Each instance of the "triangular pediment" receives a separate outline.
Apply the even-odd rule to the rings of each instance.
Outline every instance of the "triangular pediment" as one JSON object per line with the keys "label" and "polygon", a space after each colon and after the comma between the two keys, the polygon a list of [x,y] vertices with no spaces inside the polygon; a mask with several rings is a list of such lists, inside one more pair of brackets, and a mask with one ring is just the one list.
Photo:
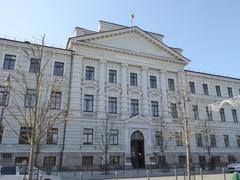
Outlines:
{"label": "triangular pediment", "polygon": [[124,50],[132,52],[155,56],[171,59],[176,59],[187,63],[190,61],[189,60],[160,41],[139,28],[137,27],[128,27],[130,28],[125,28],[117,30],[95,33],[93,34],[76,37],[75,38],[76,41],[81,42],[85,42],[93,44],[101,45],[102,46]]}
{"label": "triangular pediment", "polygon": [[133,123],[140,124],[147,123],[151,124],[151,121],[145,117],[144,117],[140,115],[136,115],[138,116],[134,116],[126,120],[125,119],[125,123],[131,124],[129,123],[135,124]]}

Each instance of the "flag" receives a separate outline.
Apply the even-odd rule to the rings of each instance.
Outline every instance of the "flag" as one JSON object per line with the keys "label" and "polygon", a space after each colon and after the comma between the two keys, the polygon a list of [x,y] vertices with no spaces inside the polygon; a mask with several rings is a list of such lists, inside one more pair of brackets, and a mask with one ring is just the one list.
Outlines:
{"label": "flag", "polygon": [[133,25],[134,15],[133,13],[131,16],[131,27]]}

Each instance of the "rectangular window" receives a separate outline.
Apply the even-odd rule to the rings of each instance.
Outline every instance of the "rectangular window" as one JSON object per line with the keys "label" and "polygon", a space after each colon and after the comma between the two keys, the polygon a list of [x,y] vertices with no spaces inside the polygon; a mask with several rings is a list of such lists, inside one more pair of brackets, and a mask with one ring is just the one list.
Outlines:
{"label": "rectangular window", "polygon": [[18,166],[24,165],[28,164],[29,158],[30,157],[16,157],[15,160],[15,165]]}
{"label": "rectangular window", "polygon": [[192,105],[193,116],[195,120],[199,120],[198,106],[196,105]]}
{"label": "rectangular window", "polygon": [[164,138],[162,132],[158,131],[157,131],[155,135],[156,137],[156,145],[162,147],[164,144]]}
{"label": "rectangular window", "polygon": [[236,157],[231,155],[228,155],[228,163],[235,163],[236,161]]}
{"label": "rectangular window", "polygon": [[183,146],[182,136],[182,132],[175,132],[176,144],[178,146]]}
{"label": "rectangular window", "polygon": [[116,129],[111,129],[110,136],[110,144],[113,145],[118,145],[118,130]]}
{"label": "rectangular window", "polygon": [[109,83],[117,83],[117,71],[115,70],[109,70]]}
{"label": "rectangular window", "polygon": [[94,80],[94,67],[86,66],[85,79],[88,80]]}
{"label": "rectangular window", "polygon": [[180,167],[184,167],[186,164],[186,156],[185,156],[179,155],[181,156],[178,156],[179,165]]}
{"label": "rectangular window", "polygon": [[169,77],[168,82],[168,89],[171,91],[175,91],[175,86],[174,79],[170,79]]}
{"label": "rectangular window", "polygon": [[238,121],[236,109],[232,109],[231,112],[232,110],[233,122],[235,123],[239,122]]}
{"label": "rectangular window", "polygon": [[63,76],[64,70],[64,63],[62,62],[55,62],[54,65],[54,71],[53,75],[58,76]]}
{"label": "rectangular window", "polygon": [[6,89],[4,86],[0,86],[0,106],[7,106],[9,101],[10,94]]}
{"label": "rectangular window", "polygon": [[228,135],[224,135],[224,143],[225,147],[229,147],[230,146],[229,143],[229,136]]}
{"label": "rectangular window", "polygon": [[190,93],[195,94],[196,92],[195,87],[195,83],[193,82],[189,82]]}
{"label": "rectangular window", "polygon": [[112,114],[117,114],[117,97],[109,97],[108,100],[108,112]]}
{"label": "rectangular window", "polygon": [[136,99],[131,99],[131,115],[134,116],[138,115],[139,113],[138,100]]}
{"label": "rectangular window", "polygon": [[171,103],[171,114],[172,118],[178,118],[177,105],[175,103]]}
{"label": "rectangular window", "polygon": [[59,110],[61,107],[61,96],[62,96],[61,92],[52,92],[51,95],[51,109],[55,109]]}
{"label": "rectangular window", "polygon": [[228,95],[231,99],[233,96],[233,92],[231,87],[229,87],[227,88],[228,92]]}
{"label": "rectangular window", "polygon": [[11,159],[12,158],[12,154],[10,153],[3,153],[2,156],[3,159]]}
{"label": "rectangular window", "polygon": [[1,124],[0,126],[0,145],[2,142],[2,140],[4,128]]}
{"label": "rectangular window", "polygon": [[93,156],[83,156],[82,159],[82,166],[93,166]]}
{"label": "rectangular window", "polygon": [[53,128],[49,129],[47,133],[47,137],[46,144],[57,144],[58,138],[58,128]]}
{"label": "rectangular window", "polygon": [[4,60],[3,69],[12,70],[14,70],[15,66],[16,56],[14,55],[6,54]]}
{"label": "rectangular window", "polygon": [[84,112],[93,112],[93,108],[94,96],[92,95],[85,95],[84,98]]}
{"label": "rectangular window", "polygon": [[110,164],[115,165],[119,165],[120,163],[120,156],[110,156]]}
{"label": "rectangular window", "polygon": [[237,135],[236,137],[237,143],[237,147],[240,147],[240,135]]}
{"label": "rectangular window", "polygon": [[52,157],[50,156],[48,157],[44,157],[44,160],[43,165],[48,167],[51,166],[55,166],[56,164],[56,157]]}
{"label": "rectangular window", "polygon": [[25,97],[25,104],[24,102],[25,108],[33,108],[35,104],[36,94],[36,93],[35,89],[27,89]]}
{"label": "rectangular window", "polygon": [[210,146],[212,147],[216,147],[216,136],[214,134],[210,134]]}
{"label": "rectangular window", "polygon": [[137,78],[137,73],[130,73],[130,85],[133,86],[137,86],[138,85]]}
{"label": "rectangular window", "polygon": [[208,106],[204,107],[206,108],[206,112],[208,120],[211,121],[213,120],[212,113],[212,112]]}
{"label": "rectangular window", "polygon": [[196,141],[197,148],[198,147],[202,147],[203,146],[202,141],[202,135],[201,134],[197,134],[195,135]]}
{"label": "rectangular window", "polygon": [[220,113],[220,117],[222,122],[226,122],[224,109],[222,107],[219,111]]}
{"label": "rectangular window", "polygon": [[159,117],[159,112],[158,105],[158,101],[151,101],[152,111],[152,116],[155,117]]}
{"label": "rectangular window", "polygon": [[206,84],[202,84],[204,95],[209,95],[208,85]]}
{"label": "rectangular window", "polygon": [[83,139],[83,144],[93,144],[93,129],[89,128],[84,128]]}
{"label": "rectangular window", "polygon": [[219,97],[221,97],[221,90],[220,86],[217,85],[215,86],[216,90],[216,95]]}
{"label": "rectangular window", "polygon": [[157,80],[156,76],[150,76],[150,88],[157,88]]}
{"label": "rectangular window", "polygon": [[40,61],[41,63],[40,59],[35,58],[31,58],[30,62],[30,66],[29,71],[31,73],[35,73],[40,72]]}
{"label": "rectangular window", "polygon": [[31,138],[32,128],[28,127],[21,127],[20,131],[19,140],[19,144],[29,144]]}

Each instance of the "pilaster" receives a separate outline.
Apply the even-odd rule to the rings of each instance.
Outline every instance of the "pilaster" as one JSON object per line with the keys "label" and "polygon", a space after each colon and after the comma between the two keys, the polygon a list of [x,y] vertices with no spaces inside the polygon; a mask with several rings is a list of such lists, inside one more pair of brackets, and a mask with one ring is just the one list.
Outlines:
{"label": "pilaster", "polygon": [[143,92],[142,101],[142,112],[143,116],[147,117],[148,116],[149,116],[148,98],[148,82],[147,80],[148,76],[148,72],[147,74],[148,68],[146,67],[142,67],[141,69],[141,73],[142,77],[141,75],[142,87]]}
{"label": "pilaster", "polygon": [[129,117],[128,106],[128,98],[127,85],[128,79],[127,81],[128,75],[127,69],[128,65],[126,64],[121,64],[121,74],[122,76],[121,81],[122,79],[121,84],[121,90],[122,88],[121,97],[121,120],[125,120]]}

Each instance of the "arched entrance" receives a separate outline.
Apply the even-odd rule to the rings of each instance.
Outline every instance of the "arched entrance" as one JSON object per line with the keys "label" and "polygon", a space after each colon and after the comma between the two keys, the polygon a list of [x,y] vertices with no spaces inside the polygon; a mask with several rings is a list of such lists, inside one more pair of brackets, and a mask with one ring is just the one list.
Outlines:
{"label": "arched entrance", "polygon": [[136,131],[132,133],[131,138],[131,160],[133,168],[145,168],[145,164],[144,151],[144,139],[143,135],[140,131]]}

